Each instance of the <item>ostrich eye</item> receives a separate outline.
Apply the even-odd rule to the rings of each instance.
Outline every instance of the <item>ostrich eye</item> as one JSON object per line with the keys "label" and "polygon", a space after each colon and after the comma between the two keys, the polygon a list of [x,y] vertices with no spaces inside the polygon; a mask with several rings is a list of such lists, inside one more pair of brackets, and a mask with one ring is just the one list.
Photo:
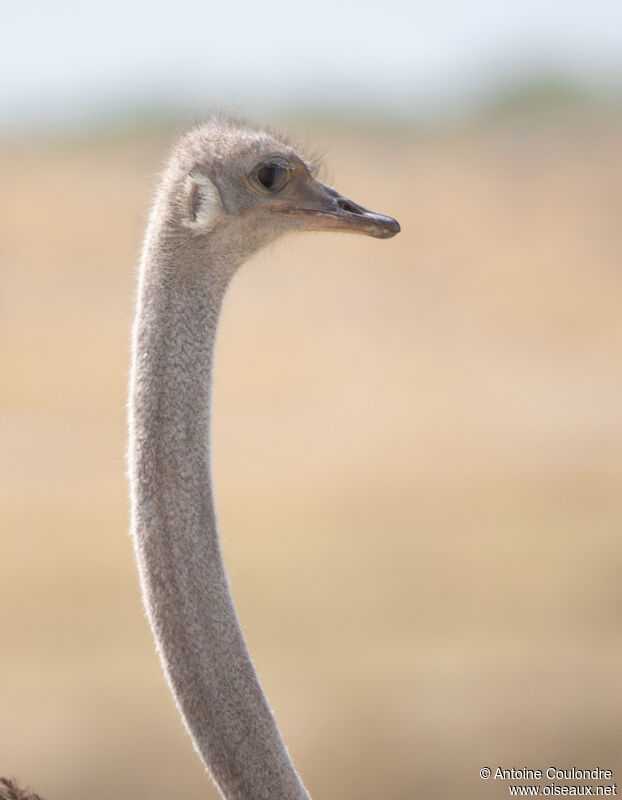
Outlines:
{"label": "ostrich eye", "polygon": [[255,181],[262,190],[272,193],[278,192],[288,182],[290,175],[291,167],[285,162],[270,160],[259,165],[254,172],[254,177]]}

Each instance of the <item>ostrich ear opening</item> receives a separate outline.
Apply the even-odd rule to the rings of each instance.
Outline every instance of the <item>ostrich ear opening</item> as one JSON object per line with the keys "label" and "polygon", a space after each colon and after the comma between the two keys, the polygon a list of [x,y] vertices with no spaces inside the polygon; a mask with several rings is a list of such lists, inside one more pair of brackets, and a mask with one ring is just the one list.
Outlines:
{"label": "ostrich ear opening", "polygon": [[219,193],[212,181],[202,173],[192,173],[186,177],[184,185],[184,210],[183,219],[184,225],[198,233],[205,233],[211,231],[214,227],[222,209]]}

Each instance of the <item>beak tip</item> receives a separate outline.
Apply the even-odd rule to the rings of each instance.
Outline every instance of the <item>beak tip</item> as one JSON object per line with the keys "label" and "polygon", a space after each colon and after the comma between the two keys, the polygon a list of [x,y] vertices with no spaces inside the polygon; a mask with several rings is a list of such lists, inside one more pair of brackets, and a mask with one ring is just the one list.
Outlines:
{"label": "beak tip", "polygon": [[401,232],[401,227],[399,223],[396,219],[389,217],[385,217],[383,220],[382,228],[378,235],[378,238],[386,239],[391,238],[397,234]]}

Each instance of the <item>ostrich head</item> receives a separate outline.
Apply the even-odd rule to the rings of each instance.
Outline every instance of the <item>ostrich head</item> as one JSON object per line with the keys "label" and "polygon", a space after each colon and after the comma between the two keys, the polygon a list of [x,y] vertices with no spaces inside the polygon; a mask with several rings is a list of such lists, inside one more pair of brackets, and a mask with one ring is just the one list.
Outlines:
{"label": "ostrich head", "polygon": [[241,262],[253,252],[285,232],[334,230],[365,234],[378,238],[388,238],[399,232],[400,227],[396,219],[367,210],[318,180],[316,163],[296,151],[292,145],[279,136],[234,120],[215,119],[190,132],[177,143],[163,180],[161,199],[165,201],[168,233],[175,229],[179,233],[201,238],[209,234],[210,250],[220,241],[227,252],[227,261]]}

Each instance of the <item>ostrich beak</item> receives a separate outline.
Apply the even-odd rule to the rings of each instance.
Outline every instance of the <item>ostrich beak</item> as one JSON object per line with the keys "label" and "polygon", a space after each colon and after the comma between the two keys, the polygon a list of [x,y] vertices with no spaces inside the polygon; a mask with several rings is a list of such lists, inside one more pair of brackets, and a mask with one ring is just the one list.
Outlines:
{"label": "ostrich beak", "polygon": [[317,231],[328,230],[344,231],[368,235],[378,238],[389,238],[400,232],[400,225],[394,218],[371,211],[357,204],[343,196],[334,189],[314,180],[312,184],[305,186],[304,197],[299,198],[300,204],[286,208],[285,212],[304,219],[304,229]]}

